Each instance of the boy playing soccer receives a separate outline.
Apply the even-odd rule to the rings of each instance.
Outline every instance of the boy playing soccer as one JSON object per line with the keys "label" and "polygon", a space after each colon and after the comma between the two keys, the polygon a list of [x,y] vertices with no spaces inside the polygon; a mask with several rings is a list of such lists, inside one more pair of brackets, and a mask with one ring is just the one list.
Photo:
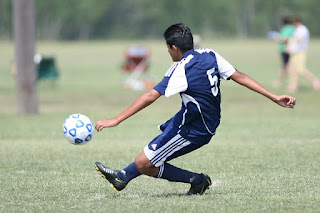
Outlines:
{"label": "boy playing soccer", "polygon": [[230,79],[268,98],[284,108],[293,108],[295,104],[295,98],[285,95],[279,96],[269,91],[253,79],[243,73],[238,71],[215,51],[203,48],[194,50],[192,33],[186,25],[180,23],[170,26],[164,33],[168,51],[173,61],[173,63],[166,73],[162,81],[149,91],[142,95],[137,99],[127,108],[115,117],[111,119],[103,119],[97,122],[95,128],[99,133],[103,128],[116,126],[128,118],[154,102],[156,100],[163,95],[167,97],[179,93],[182,99],[182,105],[181,110],[165,123],[158,127],[163,132],[152,140],[136,158],[134,162],[129,165],[125,168],[120,170],[114,170],[106,167],[99,162],[95,162],[95,167],[100,173],[105,178],[110,182],[112,187],[118,191],[124,189],[129,182],[142,174],[175,182],[188,183],[192,185],[186,195],[202,194],[208,189],[211,184],[211,180],[208,175],[191,172],[174,166],[167,162],[197,149],[208,143],[214,134],[220,123],[220,104],[221,100],[220,89],[220,79],[226,80]]}

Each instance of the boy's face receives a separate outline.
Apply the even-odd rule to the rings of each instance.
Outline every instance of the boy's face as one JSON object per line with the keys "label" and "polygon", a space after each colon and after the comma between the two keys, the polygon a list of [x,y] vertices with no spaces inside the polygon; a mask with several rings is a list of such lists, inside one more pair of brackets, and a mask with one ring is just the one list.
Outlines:
{"label": "boy's face", "polygon": [[301,23],[297,21],[293,21],[293,25],[296,27],[298,27],[300,24]]}
{"label": "boy's face", "polygon": [[174,45],[173,44],[170,48],[170,45],[167,44],[168,51],[171,57],[174,62],[179,61],[181,60],[181,56],[178,48]]}

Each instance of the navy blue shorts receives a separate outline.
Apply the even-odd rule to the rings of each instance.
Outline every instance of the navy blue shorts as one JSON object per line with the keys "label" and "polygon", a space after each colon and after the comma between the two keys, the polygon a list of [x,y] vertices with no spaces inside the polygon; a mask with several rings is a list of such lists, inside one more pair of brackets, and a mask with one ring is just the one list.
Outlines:
{"label": "navy blue shorts", "polygon": [[197,149],[208,143],[206,140],[204,143],[196,143],[189,141],[181,136],[178,128],[174,128],[172,122],[169,122],[168,124],[161,134],[154,139],[144,148],[144,152],[147,157],[155,167],[160,167],[163,163],[188,153]]}
{"label": "navy blue shorts", "polygon": [[282,59],[282,63],[283,65],[287,65],[289,61],[290,56],[289,53],[283,52],[281,54]]}

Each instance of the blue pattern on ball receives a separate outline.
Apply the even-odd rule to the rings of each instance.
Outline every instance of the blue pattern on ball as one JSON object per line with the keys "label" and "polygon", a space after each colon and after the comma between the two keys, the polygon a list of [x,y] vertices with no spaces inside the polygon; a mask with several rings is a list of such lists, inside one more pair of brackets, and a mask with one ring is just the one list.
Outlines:
{"label": "blue pattern on ball", "polygon": [[71,116],[74,118],[79,118],[80,116],[80,114],[75,114]]}
{"label": "blue pattern on ball", "polygon": [[92,135],[90,134],[86,137],[85,141],[90,141],[92,137]]}
{"label": "blue pattern on ball", "polygon": [[78,138],[76,138],[75,141],[76,144],[79,144],[83,142],[83,140]]}
{"label": "blue pattern on ball", "polygon": [[79,128],[84,126],[84,123],[80,120],[78,120],[76,124],[76,127]]}
{"label": "blue pattern on ball", "polygon": [[69,129],[69,134],[74,137],[76,136],[76,129],[74,128],[70,130]]}
{"label": "blue pattern on ball", "polygon": [[92,132],[93,126],[92,124],[87,124],[86,127],[89,132]]}

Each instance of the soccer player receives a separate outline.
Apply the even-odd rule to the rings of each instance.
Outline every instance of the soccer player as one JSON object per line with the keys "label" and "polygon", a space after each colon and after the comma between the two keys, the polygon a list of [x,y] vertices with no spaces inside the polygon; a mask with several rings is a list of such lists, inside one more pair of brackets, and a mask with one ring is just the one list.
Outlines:
{"label": "soccer player", "polygon": [[165,123],[158,127],[162,133],[152,140],[136,158],[133,162],[126,167],[120,170],[114,170],[106,167],[99,162],[95,162],[95,167],[100,173],[105,178],[110,182],[112,187],[118,191],[124,189],[129,182],[142,174],[171,181],[192,184],[186,195],[202,194],[208,189],[211,184],[211,180],[209,176],[205,174],[188,171],[174,166],[167,162],[197,149],[208,143],[214,134],[220,123],[220,107],[221,97],[219,85],[221,79],[226,80],[230,79],[250,89],[263,95],[283,107],[288,108],[293,108],[295,104],[295,98],[285,95],[279,96],[269,91],[253,79],[241,72],[236,70],[234,67],[215,51],[208,49],[200,49],[194,50],[193,39],[190,29],[185,25],[181,23],[170,26],[164,33],[168,51],[173,61],[173,63],[164,76],[163,80],[152,89],[142,95],[137,99],[127,108],[115,117],[111,119],[103,119],[97,122],[95,128],[99,133],[103,128],[116,126],[128,118],[146,107],[163,95],[169,97],[175,94],[179,93],[182,99],[182,105],[181,110]]}

